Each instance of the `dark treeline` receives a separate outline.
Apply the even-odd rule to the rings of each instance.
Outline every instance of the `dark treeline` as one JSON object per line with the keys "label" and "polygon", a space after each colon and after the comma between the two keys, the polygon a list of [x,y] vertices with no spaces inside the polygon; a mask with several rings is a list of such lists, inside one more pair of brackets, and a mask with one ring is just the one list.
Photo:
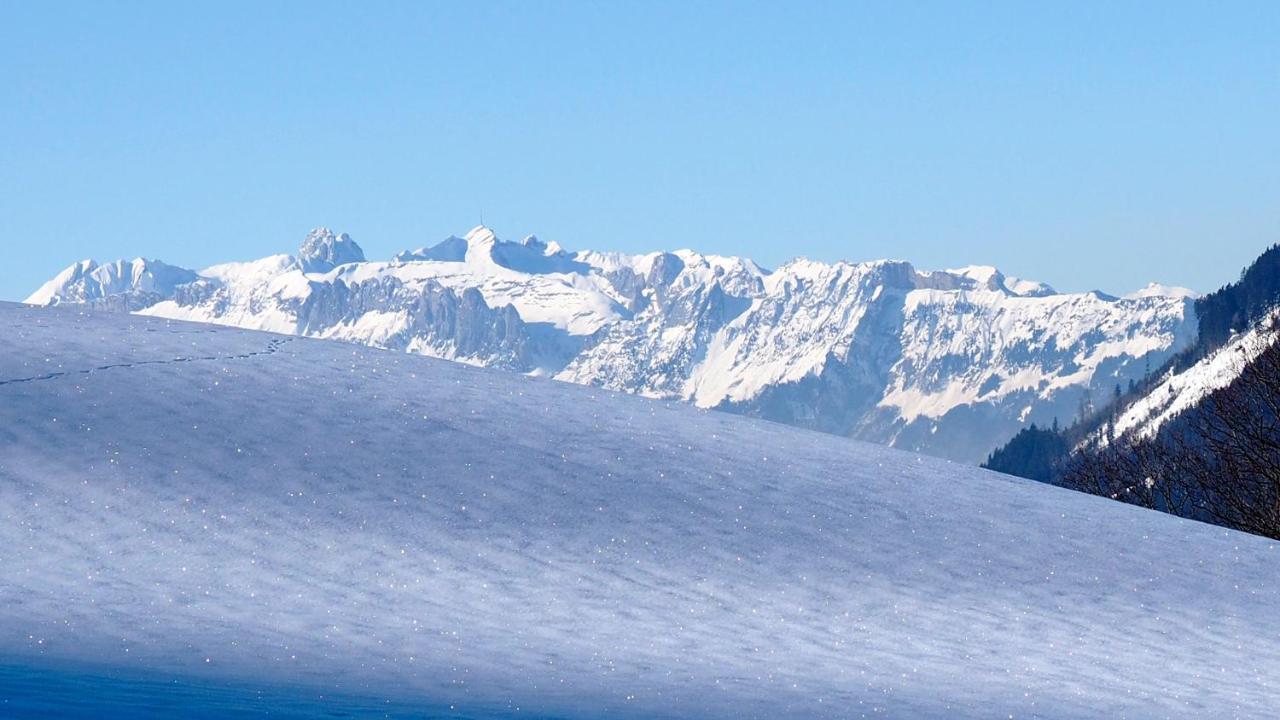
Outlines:
{"label": "dark treeline", "polygon": [[1224,344],[1233,333],[1240,332],[1254,325],[1265,316],[1268,311],[1280,302],[1280,245],[1272,245],[1252,264],[1242,272],[1239,281],[1231,284],[1198,299],[1195,304],[1198,320],[1199,338],[1197,344],[1214,349]]}
{"label": "dark treeline", "polygon": [[1003,447],[993,452],[982,466],[989,469],[1017,475],[1042,482],[1053,482],[1058,464],[1067,456],[1070,448],[1066,439],[1055,423],[1053,429],[1042,429],[1033,424],[1022,430]]}
{"label": "dark treeline", "polygon": [[1150,391],[1167,374],[1183,370],[1225,345],[1234,335],[1271,320],[1268,313],[1280,303],[1280,246],[1273,246],[1242,272],[1239,280],[1197,300],[1198,341],[1126,392],[1118,390],[1113,402],[1065,428],[1026,428],[988,458],[983,467],[1108,497],[1112,499],[1280,539],[1280,346],[1241,348],[1241,356],[1233,361],[1235,380],[1160,428],[1154,435],[1142,437],[1114,437],[1111,425],[1124,408]]}

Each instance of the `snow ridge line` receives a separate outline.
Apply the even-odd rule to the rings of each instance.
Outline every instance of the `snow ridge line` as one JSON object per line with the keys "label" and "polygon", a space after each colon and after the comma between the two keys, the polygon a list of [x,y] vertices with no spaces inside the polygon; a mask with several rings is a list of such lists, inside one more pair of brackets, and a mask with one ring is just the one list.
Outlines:
{"label": "snow ridge line", "polygon": [[179,357],[170,359],[142,360],[130,362],[109,364],[81,370],[68,370],[21,378],[4,379],[0,381],[0,386],[21,383],[55,379],[62,377],[76,375],[86,375],[101,371],[120,368],[128,368],[146,365],[169,364],[200,361],[241,360],[261,356],[275,354],[283,344],[295,339],[290,337],[283,337],[270,340],[264,350],[230,355]]}

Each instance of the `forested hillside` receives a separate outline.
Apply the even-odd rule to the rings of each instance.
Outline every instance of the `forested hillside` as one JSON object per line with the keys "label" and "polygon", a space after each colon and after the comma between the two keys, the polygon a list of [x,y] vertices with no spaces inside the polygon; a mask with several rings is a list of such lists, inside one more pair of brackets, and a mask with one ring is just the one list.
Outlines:
{"label": "forested hillside", "polygon": [[1280,329],[1274,312],[1280,299],[1280,246],[1272,246],[1242,272],[1239,280],[1195,301],[1199,332],[1197,342],[1099,408],[1082,407],[1082,412],[1067,428],[1026,428],[989,457],[984,467],[1280,539],[1280,347],[1275,343]]}

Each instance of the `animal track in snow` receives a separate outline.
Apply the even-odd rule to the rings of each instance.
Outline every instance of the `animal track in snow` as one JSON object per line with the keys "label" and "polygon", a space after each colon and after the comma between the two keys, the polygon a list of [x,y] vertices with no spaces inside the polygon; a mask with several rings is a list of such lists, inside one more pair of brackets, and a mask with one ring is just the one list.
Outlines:
{"label": "animal track in snow", "polygon": [[291,336],[271,339],[263,350],[229,355],[195,356],[113,363],[80,370],[67,370],[26,377],[0,380],[0,386],[14,384],[55,379],[67,376],[86,375],[105,370],[151,365],[180,363],[202,361],[239,360],[249,359],[254,357],[274,354],[283,344],[294,340]]}

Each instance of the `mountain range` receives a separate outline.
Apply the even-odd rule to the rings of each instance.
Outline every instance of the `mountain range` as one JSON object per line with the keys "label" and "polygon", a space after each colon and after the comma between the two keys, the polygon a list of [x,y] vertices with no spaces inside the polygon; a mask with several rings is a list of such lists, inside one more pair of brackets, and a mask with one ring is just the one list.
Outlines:
{"label": "mountain range", "polygon": [[25,300],[38,305],[77,303],[149,315],[354,342],[696,404],[976,464],[1026,424],[1071,418],[1194,342],[1197,332],[1193,292],[1157,285],[1120,297],[1099,292],[1061,293],[1046,284],[1010,277],[987,265],[926,272],[900,260],[824,263],[799,258],[769,270],[746,258],[703,254],[689,250],[637,254],[569,250],[532,236],[511,243],[484,226],[384,261],[369,261],[352,238],[320,227],[307,235],[298,252],[192,270],[142,258],[99,264],[88,259],[71,265]]}

